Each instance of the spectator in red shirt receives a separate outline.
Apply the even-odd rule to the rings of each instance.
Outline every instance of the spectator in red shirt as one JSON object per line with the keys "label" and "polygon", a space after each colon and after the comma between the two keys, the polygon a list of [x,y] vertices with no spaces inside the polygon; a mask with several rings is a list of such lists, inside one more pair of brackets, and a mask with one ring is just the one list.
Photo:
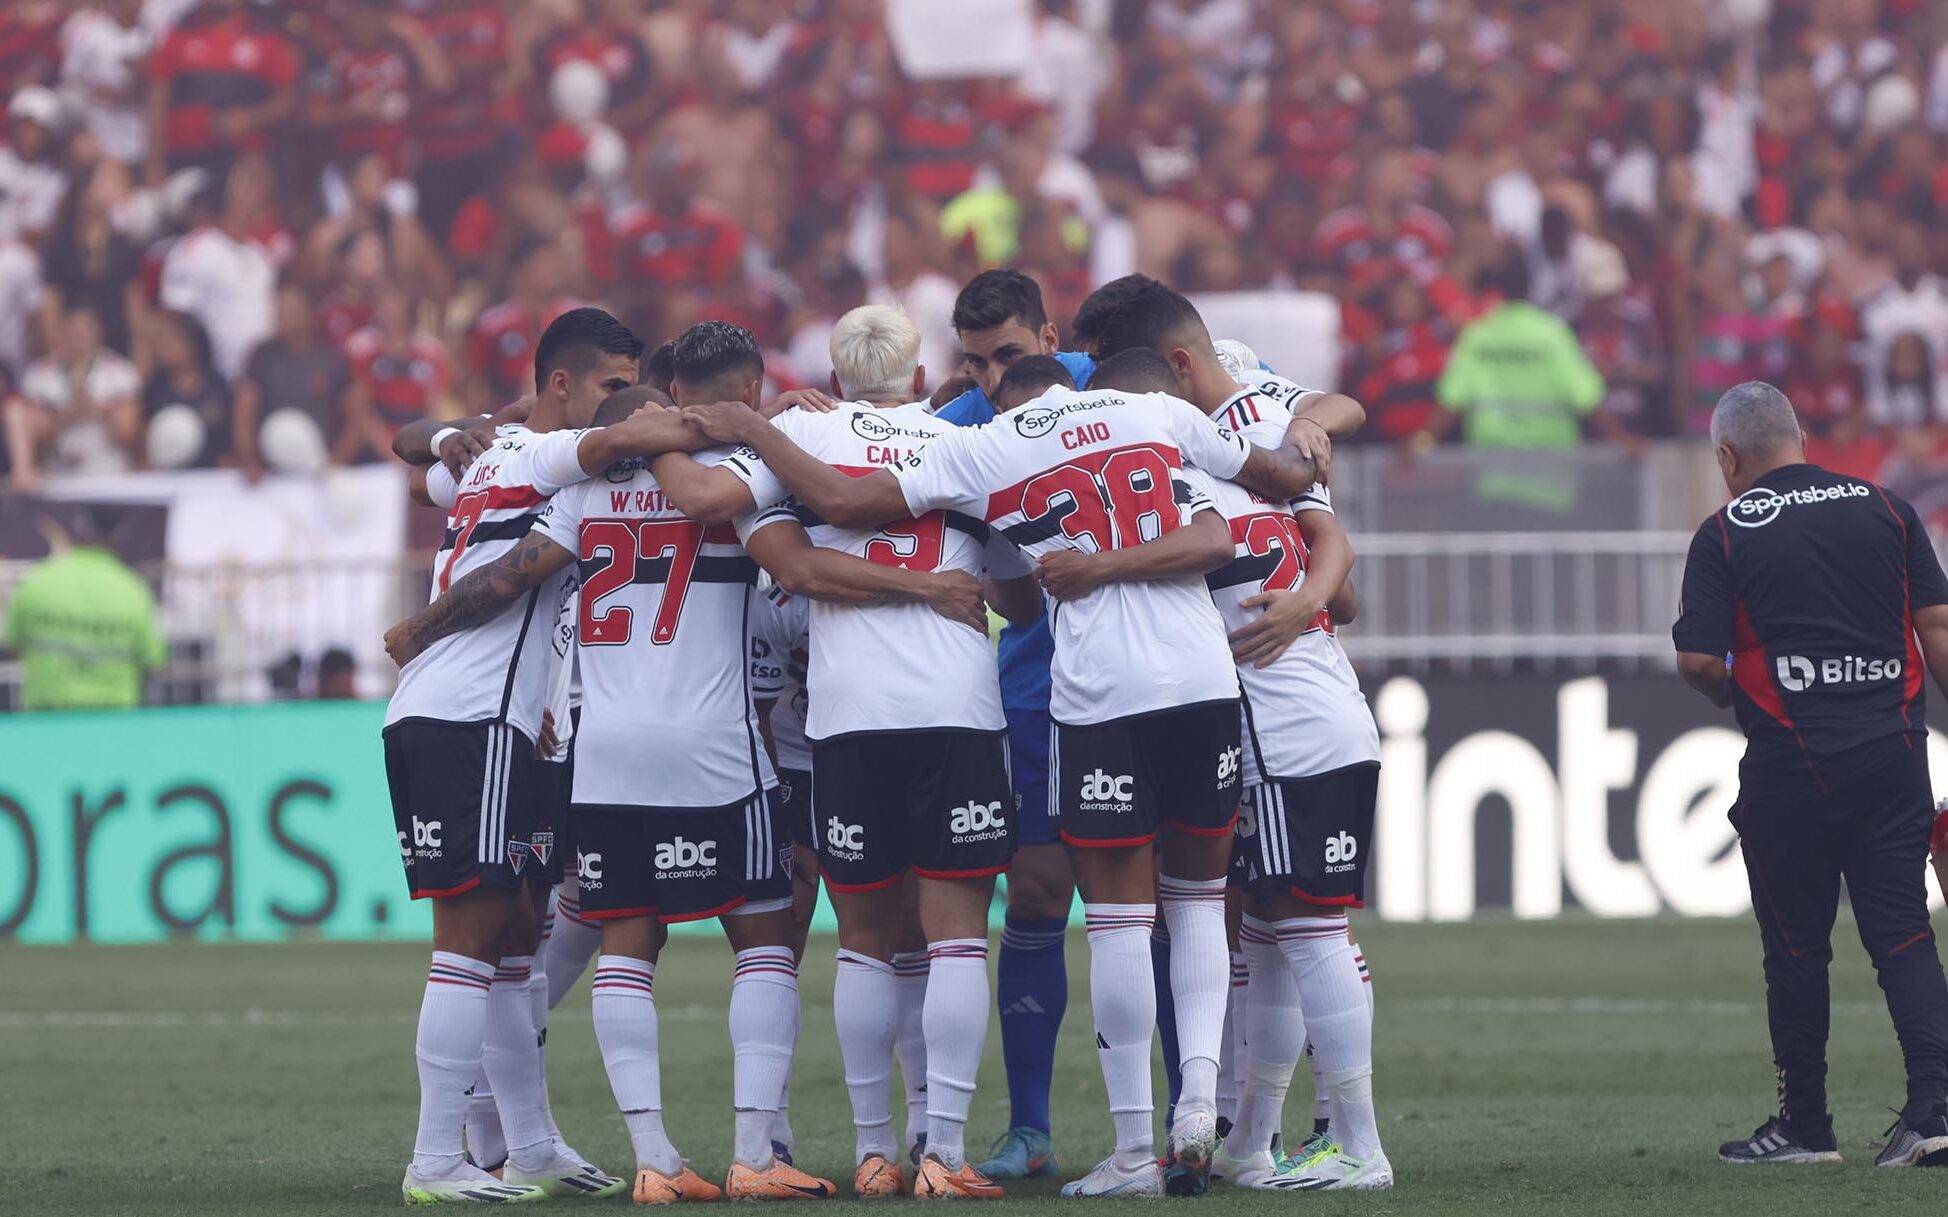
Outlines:
{"label": "spectator in red shirt", "polygon": [[388,289],[381,292],[375,306],[372,324],[351,336],[346,345],[356,387],[350,414],[364,434],[370,457],[382,460],[390,453],[392,438],[399,428],[417,419],[439,416],[451,386],[451,366],[444,344],[434,335],[414,329],[407,300],[400,292]]}
{"label": "spectator in red shirt", "polygon": [[1430,308],[1425,292],[1409,279],[1395,278],[1381,292],[1377,307],[1385,328],[1364,347],[1361,373],[1355,393],[1377,425],[1378,438],[1403,442],[1429,427],[1441,409],[1434,392],[1456,332],[1452,324]]}
{"label": "spectator in red shirt", "polygon": [[520,102],[516,92],[526,76],[519,57],[514,55],[507,13],[502,5],[491,0],[437,0],[423,18],[424,27],[452,73],[445,89],[435,89],[432,81],[423,79],[408,124],[419,150],[419,214],[436,240],[445,242],[459,208],[481,183],[492,179],[519,142],[511,127],[520,117]]}
{"label": "spectator in red shirt", "polygon": [[[334,6],[341,42],[324,56],[310,76],[304,114],[307,123],[326,132],[338,192],[342,193],[342,176],[364,156],[379,155],[393,177],[405,172],[409,113],[416,93],[441,93],[453,87],[453,77],[443,54],[422,26],[407,13],[393,11],[387,0],[348,0]],[[334,182],[327,179],[327,198],[334,192]]]}
{"label": "spectator in red shirt", "polygon": [[268,145],[270,130],[294,115],[299,59],[291,45],[280,35],[257,26],[241,0],[205,0],[183,18],[149,59],[149,184],[160,185],[167,170],[192,165],[223,170],[243,151],[262,151]]}
{"label": "spectator in red shirt", "polygon": [[534,391],[533,354],[541,334],[550,322],[577,303],[565,294],[567,270],[565,257],[557,244],[534,242],[518,252],[512,263],[512,295],[481,312],[467,336],[467,359],[472,391],[467,396],[471,402],[501,404]]}
{"label": "spectator in red shirt", "polygon": [[648,204],[627,207],[609,217],[603,237],[590,248],[590,272],[598,283],[615,283],[625,294],[638,295],[671,286],[722,288],[742,265],[743,233],[731,216],[691,192],[699,162],[693,152],[682,144],[670,143],[658,147],[644,162],[638,188]]}
{"label": "spectator in red shirt", "polygon": [[1356,289],[1394,274],[1408,274],[1424,282],[1437,274],[1451,247],[1453,234],[1445,218],[1412,200],[1417,180],[1413,163],[1405,153],[1389,152],[1368,166],[1362,202],[1339,209],[1324,217],[1314,235],[1315,258],[1336,271]]}
{"label": "spectator in red shirt", "polygon": [[564,63],[581,62],[597,67],[608,85],[608,104],[603,120],[628,136],[643,132],[656,116],[657,95],[652,87],[653,69],[641,37],[625,23],[590,16],[587,20],[570,17],[539,39],[532,52],[535,79],[546,83]]}

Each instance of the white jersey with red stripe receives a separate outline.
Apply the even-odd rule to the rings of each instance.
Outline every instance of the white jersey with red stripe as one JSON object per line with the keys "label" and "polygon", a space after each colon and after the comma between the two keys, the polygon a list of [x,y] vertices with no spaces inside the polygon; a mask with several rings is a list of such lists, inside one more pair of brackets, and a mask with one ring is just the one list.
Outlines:
{"label": "white jersey with red stripe", "polygon": [[[1337,638],[1328,614],[1322,610],[1312,624],[1267,668],[1241,664],[1237,670],[1243,692],[1244,782],[1249,787],[1271,778],[1300,778],[1379,758],[1377,729],[1351,664]],[[1236,552],[1232,562],[1204,577],[1227,630],[1238,630],[1257,618],[1263,609],[1242,607],[1240,601],[1264,591],[1297,589],[1305,583],[1308,554],[1296,518],[1306,511],[1332,512],[1330,491],[1318,485],[1288,504],[1271,502],[1229,482],[1209,483],[1209,493],[1229,525]],[[1279,443],[1291,419],[1284,403],[1246,389],[1233,398],[1218,415],[1251,442],[1270,446]]]}
{"label": "white jersey with red stripe", "polygon": [[[1248,443],[1173,395],[1055,389],[987,424],[942,435],[894,468],[910,510],[916,515],[943,508],[981,517],[1032,559],[1061,550],[1099,552],[1142,544],[1173,530],[1213,504],[1182,475],[1189,466],[1226,479],[1239,473],[1249,453]],[[1222,625],[1201,577],[1107,584],[1075,600],[1049,606],[1054,643],[1051,714],[1060,724],[1081,725],[1238,697],[1238,687]]]}
{"label": "white jersey with red stripe", "polygon": [[[852,606],[815,602],[811,606],[808,737],[822,741],[853,733],[940,729],[1005,730],[995,655],[989,638],[918,603]],[[990,528],[978,515],[952,508],[930,510],[874,530],[838,528],[800,510],[798,514],[815,544],[881,564],[919,571],[962,571],[976,576],[991,559],[1001,577],[1019,577],[1029,569],[1009,544],[990,547]],[[825,414],[790,409],[772,423],[809,454],[855,477],[890,466],[960,428],[933,417],[923,402],[882,408],[854,401]],[[754,529],[793,515],[785,504],[790,492],[752,451],[742,450],[724,464],[748,484],[761,515]]]}
{"label": "white jersey with red stripe", "polygon": [[810,771],[813,760],[807,735],[810,600],[773,589],[773,593],[753,598],[750,630],[750,656],[753,699],[773,702],[768,723],[777,765],[784,769]]}
{"label": "white jersey with red stripe", "polygon": [[[758,735],[746,659],[747,614],[757,571],[732,526],[704,526],[683,516],[669,501],[642,459],[619,462],[605,473],[554,497],[536,527],[576,557],[581,577],[577,631],[583,702],[572,795],[574,803],[657,808],[718,808],[748,800],[777,782]],[[728,448],[699,458],[720,461]]]}
{"label": "white jersey with red stripe", "polygon": [[[533,740],[538,733],[545,694],[550,628],[563,594],[564,577],[546,581],[486,624],[439,639],[404,667],[388,707],[386,725],[414,717],[453,722],[504,721]],[[435,600],[458,579],[497,560],[523,540],[554,493],[586,478],[577,458],[582,431],[537,432],[523,428],[503,428],[494,444],[474,460],[456,484],[439,465],[429,476],[429,492],[437,502],[452,504],[447,529],[434,563],[432,596]]]}

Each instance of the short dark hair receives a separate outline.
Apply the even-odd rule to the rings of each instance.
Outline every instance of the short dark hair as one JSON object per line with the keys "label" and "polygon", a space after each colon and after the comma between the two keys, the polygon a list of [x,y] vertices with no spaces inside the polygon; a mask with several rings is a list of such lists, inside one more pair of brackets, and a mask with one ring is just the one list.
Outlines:
{"label": "short dark hair", "polygon": [[997,384],[994,403],[998,409],[1006,409],[1038,396],[1047,389],[1054,386],[1075,389],[1075,381],[1066,366],[1052,355],[1023,356],[1008,367]]}
{"label": "short dark hair", "polygon": [[665,393],[650,385],[640,384],[630,386],[609,395],[600,403],[592,418],[592,426],[609,426],[623,421],[632,415],[645,404],[653,402],[665,406],[673,406],[673,402]]}
{"label": "short dark hair", "polygon": [[1037,332],[1047,323],[1041,289],[1035,280],[1019,271],[996,269],[982,272],[968,282],[957,297],[952,314],[952,323],[957,332],[979,331],[993,328],[1016,318]]}
{"label": "short dark hair", "polygon": [[563,369],[577,376],[587,374],[601,355],[619,355],[638,360],[644,348],[644,342],[611,314],[599,308],[583,307],[566,311],[547,326],[537,344],[534,359],[535,385],[537,391],[543,389],[554,370]]}
{"label": "short dark hair", "polygon": [[723,320],[708,320],[693,325],[675,340],[672,352],[673,377],[691,384],[703,384],[730,373],[736,373],[747,379],[760,379],[764,372],[762,353],[753,334],[744,327]]}
{"label": "short dark hair", "polygon": [[1090,382],[1092,388],[1119,390],[1132,393],[1162,392],[1176,394],[1180,388],[1178,377],[1170,362],[1159,352],[1147,346],[1126,348],[1100,361]]}
{"label": "short dark hair", "polygon": [[1089,294],[1077,309],[1070,327],[1070,340],[1079,343],[1098,340],[1104,326],[1112,315],[1146,288],[1157,284],[1157,280],[1139,273],[1132,273],[1104,283]]}
{"label": "short dark hair", "polygon": [[1161,351],[1180,333],[1204,331],[1202,317],[1186,297],[1162,284],[1154,283],[1135,294],[1106,320],[1097,341],[1098,359],[1105,359],[1126,350],[1140,348]]}
{"label": "short dark hair", "polygon": [[644,369],[646,383],[667,393],[675,375],[675,362],[674,358],[675,340],[668,340],[657,347],[649,357]]}
{"label": "short dark hair", "polygon": [[343,672],[355,671],[356,665],[354,657],[349,651],[341,647],[334,647],[325,651],[318,660],[317,670],[320,678]]}

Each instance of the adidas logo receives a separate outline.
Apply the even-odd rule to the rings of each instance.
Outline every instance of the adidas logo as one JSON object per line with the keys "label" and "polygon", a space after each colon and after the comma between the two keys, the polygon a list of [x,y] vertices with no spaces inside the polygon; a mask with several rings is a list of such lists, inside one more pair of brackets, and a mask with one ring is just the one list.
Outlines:
{"label": "adidas logo", "polygon": [[1099,1050],[1105,1051],[1109,1049],[1110,1045],[1100,1031],[1096,1031],[1096,1045]]}
{"label": "adidas logo", "polygon": [[1040,1015],[1046,1014],[1045,1008],[1031,995],[1025,995],[1006,1007],[1001,1012],[1003,1016],[1019,1014],[1027,1014]]}

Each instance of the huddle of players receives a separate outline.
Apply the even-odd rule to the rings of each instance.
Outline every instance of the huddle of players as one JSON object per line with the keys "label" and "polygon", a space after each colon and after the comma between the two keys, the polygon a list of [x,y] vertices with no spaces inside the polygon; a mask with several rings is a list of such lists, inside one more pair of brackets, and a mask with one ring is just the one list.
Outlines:
{"label": "huddle of players", "polygon": [[[458,475],[433,465],[424,493],[452,511],[431,604],[386,639],[403,668],[384,737],[400,845],[413,895],[435,898],[435,949],[418,1036],[422,1121],[403,1189],[411,1202],[498,1201],[623,1190],[567,1147],[552,1124],[539,1045],[547,1009],[574,978],[534,974],[537,945],[552,925],[600,926],[593,1013],[605,1064],[636,1150],[638,1202],[831,1196],[836,1189],[792,1165],[783,1111],[798,1028],[797,968],[807,904],[792,902],[795,845],[815,850],[840,926],[834,1009],[857,1131],[857,1194],[990,1198],[1002,1190],[965,1158],[964,1130],[988,1022],[987,908],[1028,816],[1060,832],[1086,906],[1095,1028],[1118,1148],[1065,1195],[1195,1194],[1210,1181],[1305,1189],[1391,1185],[1372,1114],[1370,997],[1342,913],[1359,901],[1377,777],[1377,734],[1331,627],[1352,559],[1321,478],[1331,441],[1364,420],[1356,403],[1223,362],[1192,305],[1166,287],[1132,277],[1099,292],[1101,362],[1085,392],[1065,364],[1019,346],[972,360],[1000,413],[986,426],[955,427],[925,405],[918,333],[898,309],[868,306],[841,318],[830,344],[839,399],[761,416],[762,356],[747,331],[718,321],[696,325],[673,346],[672,408],[633,381],[642,345],[599,310],[571,311],[543,336],[527,425],[503,427]],[[730,1010],[737,1143],[722,1191],[691,1172],[664,1130],[652,981],[667,922],[718,917],[737,955]],[[981,588],[1019,625],[1046,613],[1052,641],[1046,808],[1021,806]],[[1181,1086],[1162,1163],[1154,1150],[1149,1047],[1159,1012],[1150,946],[1159,903],[1172,945],[1168,973]],[[1332,1099],[1335,1140],[1274,1160],[1283,1094],[1308,1039]],[[490,1088],[500,1124],[501,1176],[466,1161],[460,1131],[471,1097]],[[897,1047],[912,1103],[924,1070],[925,1131],[909,1130],[915,1173],[909,1182],[891,1131],[891,1070]],[[1021,298],[1012,323],[1054,348],[1032,280],[990,271],[963,292]],[[457,458],[481,444],[453,431],[401,435],[402,454]],[[760,566],[805,612],[805,638],[755,586]],[[1249,999],[1228,1023],[1230,937],[1250,967]],[[776,679],[768,722],[758,716],[752,679],[778,675],[802,654],[802,686]],[[1218,1110],[1221,1061],[1245,1079],[1222,1140]],[[577,881],[548,905],[573,839]],[[782,798],[770,748],[796,762]],[[579,719],[565,705],[570,674],[583,683]],[[1227,885],[1244,916],[1227,932]]]}

